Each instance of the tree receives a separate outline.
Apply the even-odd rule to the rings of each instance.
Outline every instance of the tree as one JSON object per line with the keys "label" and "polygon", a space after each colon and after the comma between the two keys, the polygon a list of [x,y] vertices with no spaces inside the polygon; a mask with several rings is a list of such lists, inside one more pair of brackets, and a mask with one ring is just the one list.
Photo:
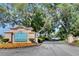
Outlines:
{"label": "tree", "polygon": [[32,20],[31,25],[34,29],[34,31],[38,32],[41,28],[41,26],[42,28],[44,24],[43,20],[44,20],[43,16],[43,12],[42,14],[39,10],[39,13],[38,11],[34,13],[36,14],[34,15]]}
{"label": "tree", "polygon": [[4,27],[6,27],[4,26],[8,23],[13,26],[17,24],[19,24],[17,25],[21,24],[21,22],[24,18],[26,15],[25,16],[26,9],[26,5],[28,4],[1,4],[0,7],[0,16],[1,14],[0,21],[0,25]]}
{"label": "tree", "polygon": [[[57,28],[59,29],[59,32],[58,32],[60,35],[57,36],[60,36],[61,35],[61,38],[62,37],[65,38],[63,37],[67,38],[67,35],[71,34],[76,35],[77,34],[78,36],[78,28],[79,30],[78,25],[79,23],[75,21],[78,21],[79,15],[78,17],[79,11],[79,7],[78,9],[79,5],[79,4],[49,4],[47,7],[49,11],[49,13],[53,14],[53,16],[52,16],[54,20],[53,21],[54,26],[53,27],[54,29]],[[58,27],[61,25],[61,28]],[[76,25],[76,26],[75,27],[75,25]]]}
{"label": "tree", "polygon": [[61,19],[58,19],[62,21],[61,22],[60,24],[63,26],[61,28],[65,28],[64,29],[64,33],[62,30],[63,29],[59,29],[61,30],[59,32],[61,36],[65,35],[63,36],[67,38],[67,35],[72,34],[75,36],[76,35],[78,35],[78,28],[79,30],[78,25],[79,23],[78,22],[79,16],[78,18],[79,11],[78,7],[79,5],[77,4],[61,4],[57,6],[61,9],[60,17],[59,18]]}
{"label": "tree", "polygon": [[[18,4],[14,3],[16,4],[1,4],[0,7],[0,25],[4,27],[6,26],[6,23],[8,23],[12,25],[17,25],[15,24],[21,25],[25,25],[23,26],[29,27],[31,26],[34,30],[35,31],[41,33],[45,33],[49,35],[51,32],[55,32],[55,28],[58,28],[59,30],[58,34],[62,35],[64,37],[66,36],[67,38],[67,35],[72,34],[75,36],[79,35],[79,29],[78,31],[79,27],[78,25],[79,23],[79,4],[70,4],[72,3],[64,4],[57,3],[47,4],[30,4],[32,3],[28,4],[21,4],[23,3]],[[62,27],[59,27],[60,26]]]}
{"label": "tree", "polygon": [[30,9],[30,12],[28,12],[28,14],[26,19],[24,20],[23,20],[22,24],[25,26],[29,26],[27,27],[31,26],[34,30],[36,32],[37,32],[43,27],[44,23],[45,14],[43,12],[41,8],[43,7],[39,8],[38,6],[41,6],[37,4],[30,4],[27,6],[32,8],[31,9],[29,7],[29,9],[26,10],[29,11],[29,10]]}

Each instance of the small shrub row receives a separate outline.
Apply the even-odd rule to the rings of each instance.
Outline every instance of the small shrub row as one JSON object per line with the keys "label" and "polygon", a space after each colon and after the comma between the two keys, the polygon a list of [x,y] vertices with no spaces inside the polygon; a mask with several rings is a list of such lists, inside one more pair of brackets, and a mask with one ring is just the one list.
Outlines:
{"label": "small shrub row", "polygon": [[0,42],[5,43],[9,41],[9,38],[6,38],[0,37]]}
{"label": "small shrub row", "polygon": [[9,38],[5,38],[1,39],[1,41],[5,43],[9,41]]}

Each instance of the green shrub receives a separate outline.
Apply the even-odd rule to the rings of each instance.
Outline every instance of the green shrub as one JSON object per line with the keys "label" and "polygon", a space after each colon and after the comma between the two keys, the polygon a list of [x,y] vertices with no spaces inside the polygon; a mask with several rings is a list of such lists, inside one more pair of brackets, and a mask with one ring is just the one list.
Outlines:
{"label": "green shrub", "polygon": [[47,37],[45,37],[45,40],[49,41],[50,39]]}
{"label": "green shrub", "polygon": [[1,41],[5,43],[9,41],[9,38],[5,38],[1,39]]}
{"label": "green shrub", "polygon": [[38,42],[41,43],[43,42],[43,39],[42,38],[38,38]]}
{"label": "green shrub", "polygon": [[2,43],[3,36],[1,34],[0,37],[0,43]]}
{"label": "green shrub", "polygon": [[0,35],[0,39],[4,38],[2,37],[4,36]]}
{"label": "green shrub", "polygon": [[61,38],[60,41],[66,40],[65,39],[65,38]]}
{"label": "green shrub", "polygon": [[0,39],[4,38],[2,37],[4,36],[0,35]]}
{"label": "green shrub", "polygon": [[41,43],[46,40],[47,40],[49,39],[45,36],[42,36],[38,37],[38,42]]}

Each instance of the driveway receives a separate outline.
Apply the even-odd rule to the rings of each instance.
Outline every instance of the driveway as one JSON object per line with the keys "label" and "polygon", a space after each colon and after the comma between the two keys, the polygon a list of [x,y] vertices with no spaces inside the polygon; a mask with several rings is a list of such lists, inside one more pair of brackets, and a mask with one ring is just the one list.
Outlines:
{"label": "driveway", "polygon": [[79,47],[71,46],[63,42],[47,41],[45,42],[41,45],[39,46],[29,47],[23,48],[9,49],[0,49],[0,56],[79,56]]}

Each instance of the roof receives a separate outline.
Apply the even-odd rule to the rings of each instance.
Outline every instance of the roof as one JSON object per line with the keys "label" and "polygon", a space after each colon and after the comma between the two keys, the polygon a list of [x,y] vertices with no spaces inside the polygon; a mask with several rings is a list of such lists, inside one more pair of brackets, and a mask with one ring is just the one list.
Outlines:
{"label": "roof", "polygon": [[12,28],[10,28],[11,30],[4,33],[13,33],[13,30],[16,30],[20,28],[21,29],[32,30],[34,29],[31,27],[29,27],[21,26],[18,25]]}
{"label": "roof", "polygon": [[19,29],[20,28],[28,30],[34,30],[32,29],[34,28],[30,27],[21,26],[18,25],[13,28],[9,28],[12,30]]}

